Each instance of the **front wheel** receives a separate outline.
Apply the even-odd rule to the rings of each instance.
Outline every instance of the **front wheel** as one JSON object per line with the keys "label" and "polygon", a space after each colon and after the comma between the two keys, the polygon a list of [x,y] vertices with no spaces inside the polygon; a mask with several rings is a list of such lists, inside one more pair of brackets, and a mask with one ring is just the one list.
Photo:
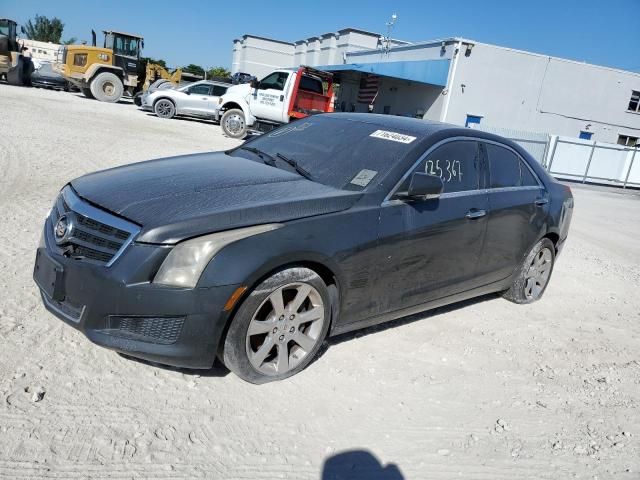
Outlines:
{"label": "front wheel", "polygon": [[120,100],[124,92],[124,86],[119,77],[112,73],[108,72],[103,72],[96,76],[92,81],[90,87],[91,92],[96,99],[103,102],[114,103]]}
{"label": "front wheel", "polygon": [[224,132],[228,137],[236,139],[243,139],[247,133],[247,127],[243,111],[239,109],[232,109],[226,111],[221,118],[220,123]]}
{"label": "front wheel", "polygon": [[298,267],[286,269],[276,273],[257,286],[243,302],[230,324],[223,346],[223,361],[227,368],[246,381],[258,384],[284,379],[301,371],[309,364],[317,353],[328,331],[330,320],[330,296],[326,285],[316,272],[306,268]]}
{"label": "front wheel", "polygon": [[161,99],[157,100],[154,104],[154,111],[156,115],[160,118],[169,119],[174,118],[176,111],[174,103],[170,100],[165,98],[166,99]]}
{"label": "front wheel", "polygon": [[535,244],[525,259],[517,273],[513,283],[509,289],[502,295],[507,299],[515,303],[522,304],[531,303],[541,298],[545,291],[551,276],[553,270],[555,259],[555,248],[553,243],[548,238],[544,238]]}

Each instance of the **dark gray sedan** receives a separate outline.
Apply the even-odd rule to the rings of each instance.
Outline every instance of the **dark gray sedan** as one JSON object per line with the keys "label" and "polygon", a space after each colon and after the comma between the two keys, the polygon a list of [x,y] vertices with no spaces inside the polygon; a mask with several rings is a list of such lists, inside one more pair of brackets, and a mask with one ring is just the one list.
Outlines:
{"label": "dark gray sedan", "polygon": [[552,179],[521,146],[495,135],[435,122],[379,115],[343,113],[312,116],[277,129],[229,151],[182,156],[134,164],[79,177],[63,188],[46,220],[33,274],[47,309],[97,344],[141,358],[184,367],[210,368],[216,356],[244,380],[259,383],[286,378],[308,366],[326,337],[497,291],[520,305],[538,300],[547,288],[555,262],[567,237],[574,205],[570,189]]}

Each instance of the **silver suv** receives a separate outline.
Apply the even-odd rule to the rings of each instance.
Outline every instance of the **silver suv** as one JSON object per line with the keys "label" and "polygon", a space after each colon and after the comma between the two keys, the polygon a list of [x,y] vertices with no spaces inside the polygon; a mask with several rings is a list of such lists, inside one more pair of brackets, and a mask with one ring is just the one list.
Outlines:
{"label": "silver suv", "polygon": [[230,84],[219,82],[203,80],[175,89],[160,89],[143,96],[141,109],[154,112],[158,117],[169,119],[179,115],[191,116],[218,120],[219,97],[225,94]]}

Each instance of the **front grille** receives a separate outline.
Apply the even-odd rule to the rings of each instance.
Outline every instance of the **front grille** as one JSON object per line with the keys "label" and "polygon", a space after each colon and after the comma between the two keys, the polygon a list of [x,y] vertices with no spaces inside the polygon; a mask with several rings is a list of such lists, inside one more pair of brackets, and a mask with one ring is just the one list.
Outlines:
{"label": "front grille", "polygon": [[161,344],[172,344],[176,342],[180,335],[186,317],[133,317],[111,316],[108,318],[107,333],[112,335]]}
{"label": "front grille", "polygon": [[[134,225],[121,219],[89,205],[78,197],[70,187],[66,187],[58,197],[50,217],[51,221],[53,243],[52,248],[62,255],[75,259],[108,266],[112,264],[132,239],[139,229]],[[58,220],[64,216],[72,226],[68,235],[63,239],[57,239],[55,231]]]}

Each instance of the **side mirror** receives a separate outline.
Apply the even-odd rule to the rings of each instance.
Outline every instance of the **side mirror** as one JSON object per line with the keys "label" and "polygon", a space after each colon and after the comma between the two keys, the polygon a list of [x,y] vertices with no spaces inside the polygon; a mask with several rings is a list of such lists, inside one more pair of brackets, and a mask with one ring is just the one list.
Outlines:
{"label": "side mirror", "polygon": [[253,78],[250,82],[250,87],[254,89],[260,88],[259,87],[259,81],[257,79]]}
{"label": "side mirror", "polygon": [[405,196],[410,199],[433,199],[437,198],[441,195],[444,186],[442,180],[439,176],[431,175],[421,172],[414,172],[411,178],[408,190]]}
{"label": "side mirror", "polygon": [[190,95],[191,95],[191,93],[189,89],[185,89],[184,92],[185,94]]}

